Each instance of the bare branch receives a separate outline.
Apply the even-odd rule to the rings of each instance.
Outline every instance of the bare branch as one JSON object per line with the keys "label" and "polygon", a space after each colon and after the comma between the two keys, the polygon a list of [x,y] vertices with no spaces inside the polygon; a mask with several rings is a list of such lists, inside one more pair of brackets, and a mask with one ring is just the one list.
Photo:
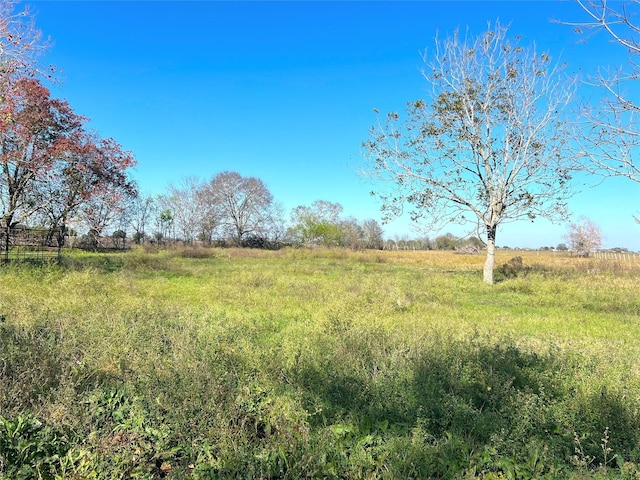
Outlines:
{"label": "bare branch", "polygon": [[636,0],[613,2],[606,0],[576,0],[587,16],[587,20],[582,22],[558,22],[572,26],[575,32],[583,36],[585,42],[598,32],[604,32],[612,42],[621,45],[630,55],[626,66],[618,66],[612,69],[601,69],[586,83],[602,88],[604,94],[597,105],[583,105],[581,117],[584,121],[579,139],[579,146],[582,156],[581,168],[602,178],[614,176],[621,176],[640,183],[640,165],[635,158],[640,144],[640,132],[637,121],[640,114],[640,107],[629,92],[623,88],[631,82],[640,78],[640,70],[633,57],[640,54],[640,25],[638,15],[640,11],[640,2]]}
{"label": "bare branch", "polygon": [[0,5],[0,76],[5,82],[8,77],[21,76],[44,76],[50,79],[53,72],[53,66],[45,70],[38,65],[38,59],[49,46],[49,40],[43,40],[40,31],[36,28],[33,16],[30,11],[28,6],[21,11],[16,11],[17,0],[1,0]]}

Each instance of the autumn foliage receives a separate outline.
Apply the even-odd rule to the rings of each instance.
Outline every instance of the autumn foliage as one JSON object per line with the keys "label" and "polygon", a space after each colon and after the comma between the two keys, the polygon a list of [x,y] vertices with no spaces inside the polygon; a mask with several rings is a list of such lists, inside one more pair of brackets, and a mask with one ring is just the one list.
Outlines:
{"label": "autumn foliage", "polygon": [[[133,155],[125,150],[113,139],[102,139],[87,128],[88,119],[75,113],[67,101],[51,97],[50,90],[41,83],[42,71],[35,62],[35,58],[45,46],[40,41],[40,34],[34,28],[27,10],[14,14],[12,2],[3,2],[0,12],[0,55],[3,66],[0,71],[0,227],[5,231],[19,224],[35,224],[63,231],[71,219],[82,219],[93,228],[102,222],[95,220],[97,210],[103,212],[99,217],[103,219],[124,206],[124,198],[135,194],[135,186],[126,173],[135,163]],[[4,249],[9,249],[9,235],[5,235]]]}

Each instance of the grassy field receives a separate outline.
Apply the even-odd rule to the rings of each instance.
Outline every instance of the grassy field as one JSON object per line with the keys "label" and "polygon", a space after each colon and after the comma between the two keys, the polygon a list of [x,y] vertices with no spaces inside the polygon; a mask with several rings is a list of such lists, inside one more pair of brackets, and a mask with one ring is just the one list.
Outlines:
{"label": "grassy field", "polygon": [[182,250],[155,252],[139,250],[117,255],[77,254],[58,266],[6,265],[0,268],[0,478],[112,479],[127,478],[344,478],[353,479],[466,478],[640,478],[640,262],[574,258],[543,252],[498,252],[498,284],[488,287],[481,282],[482,257],[438,252],[350,252],[342,250]]}

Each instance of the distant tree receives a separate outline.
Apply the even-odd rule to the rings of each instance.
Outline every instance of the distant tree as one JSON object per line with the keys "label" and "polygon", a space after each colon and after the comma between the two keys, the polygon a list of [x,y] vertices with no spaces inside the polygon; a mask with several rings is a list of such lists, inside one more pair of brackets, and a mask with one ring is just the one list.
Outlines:
{"label": "distant tree", "polygon": [[556,248],[557,251],[568,251],[569,249],[569,247],[564,243],[559,243]]}
{"label": "distant tree", "polygon": [[133,197],[126,207],[128,211],[128,216],[130,221],[130,225],[133,230],[133,241],[137,244],[142,244],[147,236],[147,230],[151,221],[155,214],[155,210],[157,206],[152,196],[147,195],[138,195]]}
{"label": "distant tree", "polygon": [[127,230],[129,228],[130,220],[128,216],[129,212],[127,208],[129,201],[127,198],[122,198],[121,202],[113,218],[109,224],[111,231],[111,237],[114,242],[114,248],[119,249],[126,249],[126,238],[128,237]]}
{"label": "distant tree", "polygon": [[384,232],[381,226],[375,219],[369,219],[364,221],[362,225],[363,237],[365,248],[371,249],[375,249],[379,250],[383,248],[384,244],[383,236]]}
{"label": "distant tree", "polygon": [[243,240],[242,246],[254,248],[271,249],[279,249],[287,239],[287,231],[285,226],[284,211],[281,204],[274,202],[269,215],[264,217],[260,225],[250,235],[246,236]]}
{"label": "distant tree", "polygon": [[[210,210],[203,192],[205,186],[201,181],[194,177],[185,177],[177,184],[170,183],[166,194],[162,198],[162,209],[169,210],[173,213],[174,226],[180,237],[185,243],[191,243],[199,237],[204,230],[208,231],[211,227],[209,221],[208,214]],[[204,226],[205,221],[208,224]]]}
{"label": "distant tree", "polygon": [[291,223],[290,234],[296,242],[306,245],[338,246],[343,244],[344,238],[344,232],[341,226],[341,221],[340,216],[343,210],[342,205],[324,200],[315,200],[311,206],[299,206],[293,209],[291,213]]}
{"label": "distant tree", "polygon": [[383,211],[388,219],[401,213],[407,203],[415,208],[410,213],[413,220],[429,219],[433,225],[443,225],[448,222],[464,223],[470,219],[486,237],[486,257],[483,278],[486,283],[493,283],[496,233],[499,226],[509,221],[542,217],[559,220],[565,218],[571,168],[576,165],[567,144],[571,136],[563,114],[573,95],[572,81],[561,78],[562,66],[553,64],[549,55],[520,45],[518,36],[509,40],[506,28],[497,23],[475,39],[458,31],[444,41],[436,41],[435,49],[426,53],[424,76],[429,85],[431,99],[408,102],[406,121],[398,113],[392,113],[372,127],[369,140],[363,144],[370,168],[364,173],[373,179],[387,181],[391,189],[372,192],[381,199]]}
{"label": "distant tree", "polygon": [[271,215],[269,216],[265,225],[265,233],[273,247],[280,247],[286,239],[287,232],[284,206],[278,202],[274,202]]}
{"label": "distant tree", "polygon": [[471,236],[467,241],[468,243],[477,247],[480,249],[484,248],[484,243],[479,237],[475,237]]}
{"label": "distant tree", "polygon": [[465,239],[460,239],[456,242],[455,249],[457,253],[468,254],[476,254],[480,252],[484,248],[484,244],[480,238],[476,237],[472,237]]}
{"label": "distant tree", "polygon": [[340,203],[336,203],[325,200],[317,200],[313,202],[312,207],[315,216],[319,219],[328,223],[337,224],[340,222],[340,218],[343,212],[343,207]]}
{"label": "distant tree", "polygon": [[118,229],[114,231],[111,236],[113,241],[114,248],[119,249],[125,249],[126,247],[126,232],[123,230]]}
{"label": "distant tree", "polygon": [[586,218],[582,218],[580,223],[573,223],[569,224],[566,239],[571,250],[577,255],[583,257],[588,257],[590,253],[600,248],[602,244],[602,233],[599,227],[590,220]]}
{"label": "distant tree", "polygon": [[454,235],[450,233],[446,233],[435,238],[435,248],[439,250],[455,250],[458,240]]}
{"label": "distant tree", "polygon": [[614,247],[608,250],[615,253],[628,253],[629,251],[627,248],[623,247]]}
{"label": "distant tree", "polygon": [[207,186],[205,196],[209,204],[219,207],[221,226],[226,229],[234,244],[241,246],[245,236],[249,235],[258,234],[264,230],[265,225],[270,222],[277,209],[272,195],[265,184],[260,179],[253,177],[243,177],[237,172],[224,171],[214,176]]}
{"label": "distant tree", "polygon": [[[154,235],[155,238],[158,243],[173,239],[174,239],[174,219],[173,212],[169,209],[165,209],[158,212],[158,215],[156,219],[156,225],[157,229]],[[156,199],[160,205],[166,205],[164,202],[164,197],[161,195]]]}
{"label": "distant tree", "polygon": [[365,248],[364,236],[364,232],[362,227],[354,217],[348,217],[340,222],[339,227],[340,227],[343,245],[347,248],[354,250],[360,250]]}
{"label": "distant tree", "polygon": [[197,235],[198,240],[207,245],[211,245],[216,232],[220,227],[222,222],[223,214],[222,206],[210,201],[209,186],[206,182],[196,191],[196,200],[200,210],[197,226],[198,230]]}
{"label": "distant tree", "polygon": [[430,250],[434,249],[434,242],[428,237],[426,236],[421,239],[422,250]]}

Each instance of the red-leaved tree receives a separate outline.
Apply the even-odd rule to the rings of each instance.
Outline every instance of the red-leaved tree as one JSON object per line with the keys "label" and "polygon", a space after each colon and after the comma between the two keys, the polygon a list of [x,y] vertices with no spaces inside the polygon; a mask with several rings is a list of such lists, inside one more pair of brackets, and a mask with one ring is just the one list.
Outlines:
{"label": "red-leaved tree", "polygon": [[66,101],[51,98],[48,89],[37,80],[32,78],[21,78],[7,88],[0,107],[0,208],[0,227],[10,227],[23,221],[44,207],[53,200],[36,194],[38,185],[51,180],[55,172],[56,159],[63,155],[69,147],[71,139],[81,130],[84,119],[73,112]]}
{"label": "red-leaved tree", "polygon": [[0,231],[5,251],[9,249],[10,240],[9,229],[33,219],[41,226],[59,227],[59,247],[64,237],[64,230],[70,218],[96,199],[107,197],[117,199],[135,194],[135,184],[127,177],[127,170],[135,164],[132,153],[124,151],[113,139],[102,140],[86,131],[85,126],[87,119],[74,113],[66,101],[52,98],[48,89],[40,83],[39,78],[51,78],[52,68],[43,69],[36,60],[47,46],[37,29],[28,8],[16,10],[16,0],[0,0]]}
{"label": "red-leaved tree", "polygon": [[[7,92],[0,106],[0,228],[9,229],[35,216],[40,224],[57,228],[59,232],[58,243],[62,247],[64,229],[72,216],[82,210],[82,206],[106,195],[112,200],[135,195],[135,185],[127,176],[127,170],[135,164],[133,156],[112,139],[101,139],[85,130],[86,119],[74,113],[66,101],[51,98],[49,91],[35,78],[19,78]],[[9,246],[9,235],[5,235],[5,251]]]}
{"label": "red-leaved tree", "polygon": [[57,241],[59,247],[64,246],[65,232],[70,221],[85,216],[84,211],[88,204],[93,203],[95,208],[96,200],[106,195],[119,201],[119,209],[124,209],[125,202],[137,193],[135,184],[127,175],[127,170],[136,164],[132,152],[125,151],[112,139],[100,139],[94,134],[88,134],[81,130],[71,137],[55,162],[53,172],[48,181],[43,183],[39,193],[44,207],[40,216],[41,222],[58,234]]}

